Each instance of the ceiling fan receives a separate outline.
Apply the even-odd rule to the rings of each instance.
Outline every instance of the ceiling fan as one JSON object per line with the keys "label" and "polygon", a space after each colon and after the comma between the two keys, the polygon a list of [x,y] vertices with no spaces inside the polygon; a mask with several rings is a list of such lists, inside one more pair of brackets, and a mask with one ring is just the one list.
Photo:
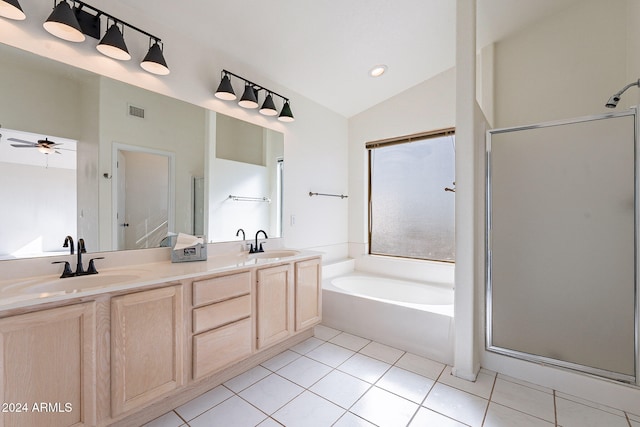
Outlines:
{"label": "ceiling fan", "polygon": [[16,138],[8,138],[8,142],[9,141],[17,142],[19,144],[9,144],[13,147],[20,148],[36,148],[40,152],[44,154],[49,154],[53,153],[62,154],[56,147],[62,145],[61,143],[56,143],[45,138],[44,140],[39,140],[35,142],[28,141]]}

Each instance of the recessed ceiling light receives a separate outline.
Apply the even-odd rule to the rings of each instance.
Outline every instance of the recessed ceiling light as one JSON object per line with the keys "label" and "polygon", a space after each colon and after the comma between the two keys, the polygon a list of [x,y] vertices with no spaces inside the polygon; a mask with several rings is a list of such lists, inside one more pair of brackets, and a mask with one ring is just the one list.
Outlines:
{"label": "recessed ceiling light", "polygon": [[387,66],[383,64],[382,64],[374,66],[369,72],[370,77],[379,77],[383,75],[387,70]]}

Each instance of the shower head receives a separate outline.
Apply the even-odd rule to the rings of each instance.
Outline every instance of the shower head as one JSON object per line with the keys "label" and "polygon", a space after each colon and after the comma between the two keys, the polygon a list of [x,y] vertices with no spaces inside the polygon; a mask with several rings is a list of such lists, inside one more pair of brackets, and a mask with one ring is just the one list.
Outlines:
{"label": "shower head", "polygon": [[614,94],[616,95],[611,96],[607,103],[604,105],[608,108],[616,108],[617,105],[620,99],[620,97],[618,94]]}
{"label": "shower head", "polygon": [[640,78],[636,81],[628,84],[619,91],[613,95],[612,95],[608,101],[605,105],[608,108],[616,108],[617,105],[621,98],[621,95],[628,89],[633,86],[640,86]]}

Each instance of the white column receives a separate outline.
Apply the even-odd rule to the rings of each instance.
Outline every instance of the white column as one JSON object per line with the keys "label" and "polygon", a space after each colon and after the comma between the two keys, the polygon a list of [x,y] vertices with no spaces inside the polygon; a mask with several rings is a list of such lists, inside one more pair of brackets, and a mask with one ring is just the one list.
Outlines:
{"label": "white column", "polygon": [[456,27],[456,190],[455,224],[456,230],[455,301],[455,329],[454,366],[452,371],[455,376],[472,381],[475,380],[479,367],[479,359],[477,354],[474,322],[476,318],[475,311],[475,287],[481,285],[475,282],[475,270],[476,260],[474,252],[476,231],[475,226],[476,207],[474,194],[475,180],[475,141],[474,132],[476,117],[476,0],[457,0]]}

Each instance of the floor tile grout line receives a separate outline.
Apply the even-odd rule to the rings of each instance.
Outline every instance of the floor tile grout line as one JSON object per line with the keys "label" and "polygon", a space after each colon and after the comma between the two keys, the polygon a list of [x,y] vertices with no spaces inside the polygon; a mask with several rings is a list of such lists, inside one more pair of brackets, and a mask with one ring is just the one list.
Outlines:
{"label": "floor tile grout line", "polygon": [[487,404],[483,417],[481,424],[481,426],[484,426],[488,413],[489,407],[492,402],[492,399],[496,384],[497,380],[497,373],[494,377],[493,382],[489,396],[487,400]]}
{"label": "floor tile grout line", "polygon": [[223,384],[219,384],[219,385],[207,391],[192,399],[188,402],[184,404],[186,404],[198,398],[212,390],[220,386],[221,386],[233,394],[214,405],[199,413],[195,416],[189,420],[187,420],[178,413],[177,410],[181,405],[178,407],[173,409],[173,413],[174,412],[187,424],[202,415],[206,412],[216,407],[225,402],[231,398],[236,394],[233,390],[231,390]]}
{"label": "floor tile grout line", "polygon": [[554,423],[556,427],[558,426],[558,419],[557,406],[556,395],[556,391],[554,388],[553,393],[553,397],[554,415],[554,419],[555,423]]}
{"label": "floor tile grout line", "polygon": [[183,417],[174,409],[173,411],[183,422],[183,424],[187,424],[188,426],[188,421]]}
{"label": "floor tile grout line", "polygon": [[[548,387],[542,386],[525,380],[521,380],[509,376],[508,375],[506,379],[504,374],[496,373],[496,377],[500,376],[500,380],[525,387],[533,390],[552,395],[555,390],[551,389]],[[540,388],[544,388],[552,391],[551,392],[540,390]]]}
{"label": "floor tile grout line", "polygon": [[[276,409],[271,413],[268,413],[263,410],[236,393],[234,393],[237,397],[241,399],[248,404],[255,408],[259,411],[266,415],[267,418],[273,418],[272,416],[278,411],[290,403],[304,392],[306,390],[304,390],[297,394],[288,401]],[[284,378],[285,380],[289,381],[291,381],[285,378]],[[274,418],[275,421],[279,423],[275,418]],[[264,423],[264,420],[260,421]],[[292,383],[296,385],[298,384]]]}
{"label": "floor tile grout line", "polygon": [[624,414],[626,419],[629,426],[630,427],[632,427],[631,421],[629,416],[627,412],[625,411],[623,411]]}

